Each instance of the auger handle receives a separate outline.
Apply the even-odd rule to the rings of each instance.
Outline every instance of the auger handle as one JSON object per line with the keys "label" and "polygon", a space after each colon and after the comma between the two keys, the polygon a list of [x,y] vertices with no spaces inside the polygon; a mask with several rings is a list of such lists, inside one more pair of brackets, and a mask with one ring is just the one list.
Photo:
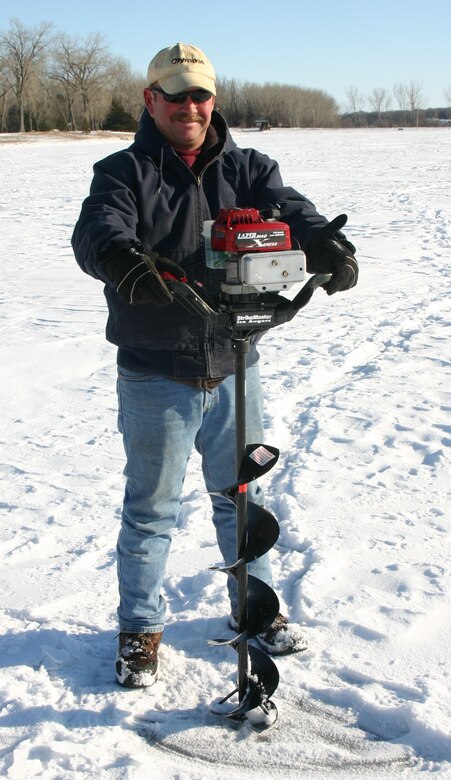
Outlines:
{"label": "auger handle", "polygon": [[281,296],[281,302],[276,305],[275,310],[275,324],[278,325],[289,321],[304,307],[308,304],[316,289],[325,285],[330,281],[332,274],[316,274],[311,277],[291,301]]}

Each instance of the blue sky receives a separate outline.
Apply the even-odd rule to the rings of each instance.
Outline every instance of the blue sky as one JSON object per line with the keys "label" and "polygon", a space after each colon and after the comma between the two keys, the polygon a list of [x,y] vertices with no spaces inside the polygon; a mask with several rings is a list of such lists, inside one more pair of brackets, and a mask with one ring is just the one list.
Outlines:
{"label": "blue sky", "polygon": [[56,30],[83,37],[95,32],[102,33],[111,52],[128,60],[135,72],[145,75],[149,60],[160,49],[177,41],[198,44],[211,59],[218,75],[243,81],[287,83],[324,90],[333,96],[344,109],[347,89],[352,85],[365,95],[377,87],[391,88],[395,82],[420,81],[428,106],[445,106],[444,89],[451,87],[451,0],[284,0],[280,3],[275,0],[198,0],[194,2],[142,0],[126,3],[113,0],[3,0],[0,10],[0,29],[5,31],[12,16],[29,27],[43,21],[52,21]]}

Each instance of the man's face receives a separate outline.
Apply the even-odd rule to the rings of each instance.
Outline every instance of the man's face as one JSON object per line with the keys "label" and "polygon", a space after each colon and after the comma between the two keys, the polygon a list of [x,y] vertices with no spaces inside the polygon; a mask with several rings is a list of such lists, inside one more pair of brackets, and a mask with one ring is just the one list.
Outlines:
{"label": "man's face", "polygon": [[[213,95],[207,101],[195,104],[188,94],[193,90],[186,90],[187,99],[182,103],[175,103],[167,102],[162,94],[151,88],[145,88],[144,93],[145,104],[149,113],[153,118],[158,129],[175,148],[182,149],[197,149],[203,144],[208,127],[210,123],[215,99]],[[153,85],[158,89],[158,85]]]}

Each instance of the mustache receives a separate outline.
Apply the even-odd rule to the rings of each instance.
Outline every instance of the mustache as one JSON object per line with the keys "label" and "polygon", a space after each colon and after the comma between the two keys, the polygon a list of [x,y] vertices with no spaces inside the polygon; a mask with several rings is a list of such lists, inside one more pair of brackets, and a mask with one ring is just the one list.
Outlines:
{"label": "mustache", "polygon": [[198,114],[187,112],[181,111],[171,116],[171,122],[177,121],[192,122],[196,122],[200,124],[204,124],[205,119]]}

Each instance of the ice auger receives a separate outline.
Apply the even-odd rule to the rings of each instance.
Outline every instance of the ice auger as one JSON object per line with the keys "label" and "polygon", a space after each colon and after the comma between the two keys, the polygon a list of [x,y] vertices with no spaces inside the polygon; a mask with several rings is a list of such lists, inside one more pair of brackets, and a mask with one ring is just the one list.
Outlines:
{"label": "ice auger", "polygon": [[233,564],[214,568],[236,579],[238,604],[237,615],[237,634],[233,638],[209,640],[211,645],[231,646],[238,654],[237,687],[211,707],[212,711],[234,721],[249,719],[254,729],[264,731],[277,721],[277,709],[271,698],[279,683],[279,674],[275,662],[251,641],[271,625],[279,611],[279,600],[271,587],[248,573],[248,564],[268,552],[276,544],[280,528],[275,517],[263,507],[248,500],[247,489],[249,483],[265,474],[276,464],[280,452],[275,448],[264,443],[246,443],[246,358],[252,334],[289,321],[307,304],[316,288],[329,282],[330,275],[320,274],[311,277],[291,301],[278,293],[305,279],[305,256],[300,250],[292,251],[288,224],[276,221],[274,210],[266,220],[256,209],[221,210],[216,221],[207,223],[204,230],[207,265],[213,269],[225,270],[225,279],[221,284],[221,296],[212,306],[193,287],[178,280],[164,279],[178,302],[191,312],[231,329],[235,363],[236,482],[219,493],[236,506],[236,560]]}

